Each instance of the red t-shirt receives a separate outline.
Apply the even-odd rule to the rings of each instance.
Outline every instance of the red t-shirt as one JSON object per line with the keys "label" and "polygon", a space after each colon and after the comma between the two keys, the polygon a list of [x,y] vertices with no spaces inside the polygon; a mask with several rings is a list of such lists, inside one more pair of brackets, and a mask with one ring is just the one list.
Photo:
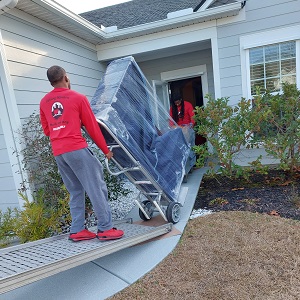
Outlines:
{"label": "red t-shirt", "polygon": [[106,154],[109,152],[106,142],[103,136],[98,123],[91,109],[88,99],[83,95],[67,88],[55,88],[44,97],[43,97],[40,103],[40,116],[41,122],[45,135],[50,137],[53,154],[57,156],[62,154],[68,152],[85,148],[88,146],[86,141],[82,135],[81,127],[84,126],[92,139],[99,148]]}
{"label": "red t-shirt", "polygon": [[[180,126],[192,124],[193,127],[195,125],[195,121],[193,117],[194,115],[194,109],[191,103],[186,101],[184,101],[184,114],[183,118],[178,118],[177,124]],[[170,116],[173,118],[172,106],[170,109]],[[179,113],[181,110],[181,105],[177,107]],[[175,124],[171,124],[172,126]]]}

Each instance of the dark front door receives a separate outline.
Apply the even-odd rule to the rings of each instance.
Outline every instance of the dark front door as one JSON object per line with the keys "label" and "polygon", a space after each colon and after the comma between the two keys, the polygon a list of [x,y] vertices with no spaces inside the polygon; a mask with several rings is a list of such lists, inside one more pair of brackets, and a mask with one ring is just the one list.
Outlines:
{"label": "dark front door", "polygon": [[[202,87],[201,76],[198,77],[196,77],[179,80],[169,82],[169,90],[170,98],[171,100],[172,91],[174,94],[174,91],[179,90],[182,96],[184,101],[188,101],[192,104],[195,109],[196,106],[201,107],[204,103],[203,98]],[[205,138],[201,136],[196,134],[196,137],[195,144],[198,145],[202,144],[206,142]]]}

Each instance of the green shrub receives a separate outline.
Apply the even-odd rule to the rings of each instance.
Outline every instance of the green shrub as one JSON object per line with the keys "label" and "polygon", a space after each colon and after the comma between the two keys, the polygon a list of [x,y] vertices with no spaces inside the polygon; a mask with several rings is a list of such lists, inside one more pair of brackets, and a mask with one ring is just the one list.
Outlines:
{"label": "green shrub", "polygon": [[[4,213],[0,211],[0,246],[3,247],[8,246],[13,240],[17,238],[19,242],[23,243],[49,237],[66,231],[71,222],[71,218],[69,210],[69,198],[67,193],[66,198],[58,200],[56,207],[47,205],[44,201],[44,190],[39,190],[34,196],[33,201],[29,201],[25,195],[21,194],[20,195],[24,201],[24,205],[22,209],[14,209],[8,208]],[[63,186],[62,189],[66,189]]]}
{"label": "green shrub", "polygon": [[272,94],[267,91],[262,95],[258,89],[256,95],[253,100],[246,100],[243,98],[234,106],[228,105],[228,98],[213,99],[207,95],[208,101],[206,107],[196,107],[195,112],[195,116],[196,124],[195,129],[197,133],[203,136],[207,139],[207,144],[193,147],[198,156],[197,165],[200,168],[206,164],[209,168],[208,173],[213,174],[220,172],[229,176],[247,176],[247,172],[254,170],[265,173],[267,172],[267,167],[262,165],[261,160],[261,156],[250,162],[248,168],[242,167],[235,164],[234,159],[239,152],[243,149],[257,147],[258,143],[262,145],[267,153],[280,161],[279,169],[288,170],[291,172],[298,169],[300,164],[300,150],[299,146],[300,130],[300,93],[295,84],[283,84],[282,89],[282,93]]}
{"label": "green shrub", "polygon": [[45,204],[44,199],[44,190],[39,190],[36,194],[33,201],[31,203],[23,194],[19,195],[24,199],[24,204],[23,209],[18,211],[14,220],[14,229],[15,235],[19,238],[21,243],[32,241],[49,237],[61,232],[61,228],[62,222],[68,222],[70,219],[69,213],[67,207],[69,201],[68,198],[58,201],[59,205],[53,207]]}
{"label": "green shrub", "polygon": [[21,158],[23,170],[22,171],[27,174],[27,180],[23,182],[20,192],[24,192],[27,188],[29,186],[33,192],[43,189],[44,191],[44,201],[49,205],[56,205],[58,199],[65,197],[65,191],[61,189],[63,183],[60,175],[52,152],[49,138],[44,135],[40,122],[39,114],[34,113],[29,116],[23,124],[19,134],[20,138],[19,142],[22,148],[21,153],[17,153]]}
{"label": "green shrub", "polygon": [[[259,129],[259,125],[261,121],[266,116],[262,112],[262,108],[258,103],[253,110],[252,101],[243,99],[234,106],[229,106],[229,98],[220,98],[216,100],[209,96],[207,96],[208,101],[206,107],[195,107],[195,119],[196,123],[195,130],[200,135],[205,136],[207,142],[203,145],[195,146],[194,149],[198,156],[197,163],[197,167],[202,167],[208,160],[209,173],[221,172],[226,175],[231,176],[246,176],[246,169],[241,167],[234,162],[235,155],[240,152],[242,148],[254,147],[252,139],[253,133]],[[212,151],[208,150],[211,145]]]}
{"label": "green shrub", "polygon": [[263,142],[266,152],[276,158],[280,160],[280,169],[292,172],[299,167],[300,161],[299,145],[300,131],[300,93],[295,84],[283,84],[282,89],[282,93],[273,95],[267,92],[262,95],[256,96],[255,101],[259,100],[260,102],[264,103],[265,107],[268,112],[267,117],[261,125],[260,135],[259,136]]}
{"label": "green shrub", "polygon": [[9,208],[4,212],[0,211],[0,248],[2,248],[8,246],[13,240],[16,236],[14,229],[16,211],[13,209]]}

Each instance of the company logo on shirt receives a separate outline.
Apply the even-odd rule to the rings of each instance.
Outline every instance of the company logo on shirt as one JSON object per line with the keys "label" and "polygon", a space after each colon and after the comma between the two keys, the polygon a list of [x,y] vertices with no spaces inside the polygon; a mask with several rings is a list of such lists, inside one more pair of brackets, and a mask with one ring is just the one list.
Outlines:
{"label": "company logo on shirt", "polygon": [[53,118],[57,119],[62,116],[63,112],[63,105],[59,102],[55,102],[52,106],[52,114]]}

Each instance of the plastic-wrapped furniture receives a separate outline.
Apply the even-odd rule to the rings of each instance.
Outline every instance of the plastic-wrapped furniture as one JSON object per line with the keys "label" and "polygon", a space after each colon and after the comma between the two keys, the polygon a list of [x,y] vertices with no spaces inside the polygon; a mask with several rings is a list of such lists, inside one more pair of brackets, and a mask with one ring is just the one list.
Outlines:
{"label": "plastic-wrapped furniture", "polygon": [[105,74],[95,93],[91,102],[91,106],[109,147],[114,154],[112,161],[117,167],[117,171],[113,171],[106,160],[106,164],[110,173],[116,175],[124,174],[141,192],[135,201],[139,207],[140,217],[144,220],[150,219],[154,211],[158,211],[166,221],[177,223],[180,218],[180,203],[177,202],[182,181],[185,174],[186,163],[190,153],[191,146],[186,140],[181,128],[170,128],[170,117],[168,111],[162,106],[154,94],[152,89],[133,57],[125,57],[111,62],[108,66]]}

